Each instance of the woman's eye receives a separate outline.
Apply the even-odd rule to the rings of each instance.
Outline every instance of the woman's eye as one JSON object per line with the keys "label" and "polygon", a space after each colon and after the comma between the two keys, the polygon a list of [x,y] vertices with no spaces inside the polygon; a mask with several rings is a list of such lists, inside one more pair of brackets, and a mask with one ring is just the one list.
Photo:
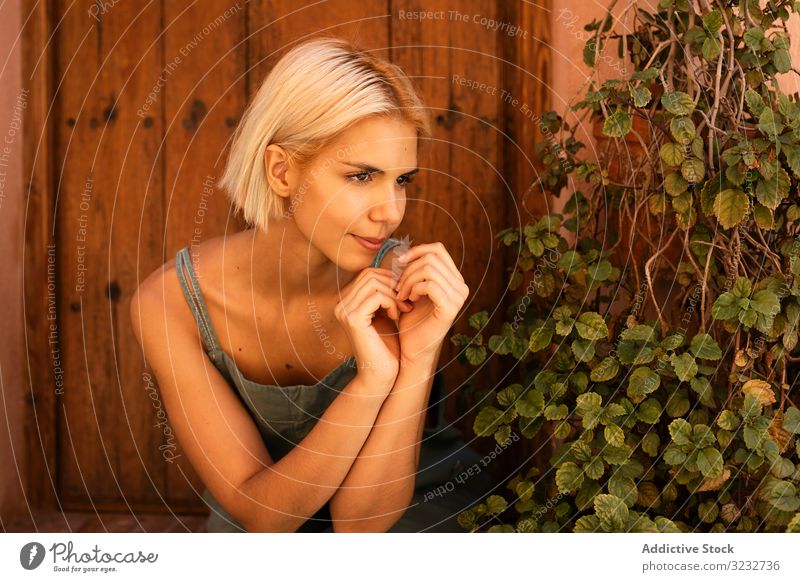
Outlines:
{"label": "woman's eye", "polygon": [[353,174],[347,177],[351,180],[360,183],[365,183],[371,180],[371,174],[368,172],[361,172],[363,173]]}
{"label": "woman's eye", "polygon": [[397,180],[398,184],[404,187],[413,182],[414,177],[413,176],[407,176],[403,175],[405,176],[400,176]]}

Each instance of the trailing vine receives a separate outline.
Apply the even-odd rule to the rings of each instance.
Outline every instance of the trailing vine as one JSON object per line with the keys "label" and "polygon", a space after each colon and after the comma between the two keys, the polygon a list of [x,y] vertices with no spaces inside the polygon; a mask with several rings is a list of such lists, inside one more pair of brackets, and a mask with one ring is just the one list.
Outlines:
{"label": "trailing vine", "polygon": [[[797,2],[661,0],[655,12],[633,3],[620,14],[588,23],[583,59],[594,73],[571,107],[577,120],[570,125],[554,111],[542,116],[541,131],[551,137],[535,146],[543,168],[538,187],[555,198],[569,192],[563,210],[499,232],[496,239],[518,257],[508,288],[525,291],[509,309],[496,334],[487,333],[488,311],[471,314],[472,335],[453,335],[463,360],[478,367],[490,354],[509,359],[514,381],[492,391],[491,403],[481,407],[473,423],[476,434],[506,444],[514,431],[542,446],[551,443],[549,466],[542,470],[532,464],[505,483],[508,494],[491,496],[458,515],[460,525],[471,531],[661,531],[800,531],[800,398],[796,393],[800,310],[800,106],[796,95],[783,94],[776,76],[793,71],[785,22],[800,6]],[[602,80],[596,64],[611,46],[634,66],[630,75]],[[605,135],[595,160],[587,159],[577,130],[596,123]]]}

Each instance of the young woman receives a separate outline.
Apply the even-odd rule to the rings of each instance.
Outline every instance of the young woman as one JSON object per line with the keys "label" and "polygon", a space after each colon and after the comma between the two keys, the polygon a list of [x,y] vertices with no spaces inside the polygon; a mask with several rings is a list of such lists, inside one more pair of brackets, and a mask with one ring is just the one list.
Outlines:
{"label": "young woman", "polygon": [[406,200],[405,188],[418,170],[418,142],[431,135],[428,117],[410,82],[398,67],[357,50],[340,39],[322,38],[295,47],[276,64],[245,113],[235,135],[221,184],[251,228],[184,249],[142,283],[131,302],[132,327],[158,383],[175,436],[206,488],[204,497],[211,509],[207,531],[303,531],[386,532],[401,518],[413,495],[427,402],[442,343],[470,291],[446,249],[438,242],[413,246],[402,257],[395,252],[403,241],[389,237],[402,222]]}

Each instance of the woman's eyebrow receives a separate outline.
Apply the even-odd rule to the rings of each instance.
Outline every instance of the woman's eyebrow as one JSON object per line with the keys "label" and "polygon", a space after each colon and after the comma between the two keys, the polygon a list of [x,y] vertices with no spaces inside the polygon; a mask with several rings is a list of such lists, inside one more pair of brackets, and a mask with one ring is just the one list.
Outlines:
{"label": "woman's eyebrow", "polygon": [[[364,163],[352,161],[342,161],[343,164],[349,165],[371,173],[384,174],[384,171]],[[416,174],[419,170],[419,168],[414,168],[414,169],[404,173],[403,176]]]}

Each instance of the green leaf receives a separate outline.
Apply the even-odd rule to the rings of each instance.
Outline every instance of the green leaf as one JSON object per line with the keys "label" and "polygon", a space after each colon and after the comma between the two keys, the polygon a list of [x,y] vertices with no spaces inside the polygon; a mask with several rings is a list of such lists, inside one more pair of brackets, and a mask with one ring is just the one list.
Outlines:
{"label": "green leaf", "polygon": [[609,261],[605,260],[601,260],[596,264],[587,268],[587,274],[592,278],[599,281],[605,281],[613,273],[613,267]]}
{"label": "green leaf", "polygon": [[658,338],[656,333],[653,327],[649,325],[638,324],[622,331],[620,335],[621,339],[628,341],[656,342]]}
{"label": "green leaf", "polygon": [[697,465],[703,475],[707,479],[715,479],[721,476],[723,471],[723,457],[719,450],[713,447],[707,447],[698,452],[697,459]]}
{"label": "green leaf", "polygon": [[511,433],[511,425],[505,425],[500,428],[494,433],[494,437],[497,443],[501,445],[505,446],[509,440]]}
{"label": "green leaf", "polygon": [[749,29],[745,32],[743,37],[746,44],[752,51],[760,51],[762,43],[765,39],[764,31],[759,27],[754,27]]}
{"label": "green leaf", "polygon": [[712,315],[714,319],[723,320],[728,320],[737,316],[741,308],[739,304],[740,298],[731,292],[725,292],[719,296],[712,306]]}
{"label": "green leaf", "polygon": [[782,424],[782,428],[788,432],[794,434],[800,434],[800,410],[792,405],[786,410]]}
{"label": "green leaf", "polygon": [[578,415],[582,417],[583,427],[588,430],[595,428],[599,422],[602,411],[601,405],[602,403],[602,398],[599,394],[592,392],[587,392],[576,397],[576,411]]}
{"label": "green leaf", "polygon": [[643,107],[647,105],[650,101],[652,97],[650,90],[646,86],[642,85],[635,87],[633,85],[629,85],[630,94],[636,107]]}
{"label": "green leaf", "polygon": [[620,532],[624,529],[629,517],[629,511],[627,506],[623,500],[616,496],[611,494],[599,494],[595,497],[594,504],[594,508],[602,529],[607,532]]}
{"label": "green leaf", "polygon": [[531,334],[529,342],[529,349],[531,352],[535,352],[543,350],[551,344],[553,333],[553,327],[543,324],[536,328]]}
{"label": "green leaf", "polygon": [[648,398],[639,404],[636,410],[636,415],[637,419],[647,424],[655,424],[659,419],[663,411],[660,402],[654,398]]}
{"label": "green leaf", "polygon": [[608,356],[601,361],[595,368],[593,368],[590,374],[590,379],[595,382],[605,382],[611,380],[618,374],[619,368],[619,362],[614,357]]}
{"label": "green leaf", "polygon": [[675,115],[688,115],[694,110],[695,106],[693,101],[689,95],[683,92],[677,91],[673,91],[671,92],[665,92],[661,98],[661,103],[666,110]]}
{"label": "green leaf", "polygon": [[671,422],[668,428],[673,441],[676,445],[681,446],[691,444],[693,432],[692,427],[686,420],[678,418]]}
{"label": "green leaf", "polygon": [[684,341],[684,336],[681,334],[671,334],[664,338],[660,345],[663,349],[671,351],[676,349],[682,346]]}
{"label": "green leaf", "polygon": [[717,424],[720,428],[731,431],[735,430],[739,425],[740,420],[737,415],[733,411],[729,410],[724,410],[720,415],[717,420]]}
{"label": "green leaf", "polygon": [[679,166],[683,161],[685,156],[684,155],[683,146],[677,143],[671,142],[665,142],[660,149],[660,158],[669,166]]}
{"label": "green leaf", "polygon": [[492,406],[487,406],[482,409],[478,413],[473,424],[473,428],[477,436],[488,436],[493,434],[497,429],[501,423],[504,412]]}
{"label": "green leaf", "polygon": [[773,110],[767,107],[764,108],[759,116],[758,128],[761,133],[770,138],[776,139],[783,129],[782,123],[777,119]]}
{"label": "green leaf", "polygon": [[760,313],[769,316],[773,316],[780,312],[780,301],[775,293],[768,289],[764,289],[755,293],[750,301],[750,307]]}
{"label": "green leaf", "polygon": [[768,208],[774,210],[779,206],[783,199],[789,195],[791,184],[790,178],[787,172],[779,167],[775,175],[771,180],[758,180],[756,187],[756,196],[759,202]]}
{"label": "green leaf", "polygon": [[668,415],[674,418],[678,418],[684,416],[688,411],[691,405],[687,395],[688,391],[684,389],[678,389],[671,394],[666,404],[666,410]]}
{"label": "green leaf", "polygon": [[772,61],[774,65],[779,73],[788,73],[791,69],[791,57],[789,51],[785,49],[777,49],[772,54]]}
{"label": "green leaf", "polygon": [[776,481],[768,486],[763,498],[774,507],[782,511],[796,511],[800,506],[800,497],[798,497],[796,487],[791,483],[787,481]]}
{"label": "green leaf", "polygon": [[548,420],[562,420],[568,416],[568,407],[564,404],[558,405],[550,404],[545,407],[544,413],[544,417]]}
{"label": "green leaf", "polygon": [[585,312],[580,315],[575,323],[575,327],[578,333],[582,338],[590,340],[599,340],[608,338],[609,332],[603,317],[599,313],[591,312]]}
{"label": "green leaf", "polygon": [[752,286],[749,280],[745,277],[739,276],[736,280],[732,288],[732,292],[739,298],[748,298],[751,292]]}
{"label": "green leaf", "polygon": [[719,514],[719,508],[717,504],[713,499],[709,499],[698,504],[698,515],[703,523],[713,523],[717,518]]}
{"label": "green leaf", "polygon": [[711,407],[715,407],[713,388],[707,378],[700,376],[691,378],[690,386],[700,397],[702,403],[707,406]]}
{"label": "green leaf", "polygon": [[508,506],[507,502],[502,496],[498,495],[490,495],[486,500],[487,514],[498,514],[506,510]]}
{"label": "green leaf", "polygon": [[535,418],[541,415],[544,410],[544,395],[541,389],[537,388],[533,388],[526,392],[523,397],[516,401],[514,405],[516,412],[521,416],[527,418]]}
{"label": "green leaf", "polygon": [[514,383],[499,391],[496,397],[498,404],[505,408],[512,406],[519,397],[523,390],[523,386],[518,383]]}
{"label": "green leaf", "polygon": [[690,117],[686,116],[677,116],[672,119],[670,123],[670,131],[675,140],[679,143],[687,145],[690,144],[696,135],[696,127]]}
{"label": "green leaf", "polygon": [[577,490],[583,482],[584,478],[582,469],[573,462],[569,461],[562,464],[556,472],[556,483],[558,488],[562,493],[566,493]]}
{"label": "green leaf", "polygon": [[655,391],[660,386],[660,376],[648,367],[638,367],[630,374],[627,392],[628,396],[634,401],[641,401],[644,396]]}
{"label": "green leaf", "polygon": [[689,184],[680,173],[672,172],[665,175],[664,184],[666,192],[671,196],[678,196],[687,190]]}
{"label": "green leaf", "polygon": [[474,314],[469,317],[468,321],[469,325],[477,330],[481,330],[486,324],[488,320],[488,311],[484,310]]}
{"label": "green leaf", "polygon": [[592,37],[585,43],[583,49],[582,54],[584,63],[590,67],[595,67],[595,56],[597,44],[597,40],[596,37]]}
{"label": "green leaf", "polygon": [[632,121],[630,115],[622,109],[617,109],[614,113],[605,120],[602,130],[603,134],[609,137],[618,138],[622,137],[629,133],[632,127]]}
{"label": "green leaf", "polygon": [[620,447],[624,445],[625,441],[625,433],[620,427],[615,424],[608,424],[604,429],[604,436],[607,442],[613,446]]}
{"label": "green leaf", "polygon": [[584,465],[584,469],[585,475],[591,479],[596,480],[600,479],[603,475],[605,471],[605,465],[601,457],[596,457]]}
{"label": "green leaf", "polygon": [[633,479],[615,474],[615,475],[610,478],[608,488],[610,493],[622,499],[626,506],[630,508],[634,505],[638,496],[638,490],[635,482]]}
{"label": "green leaf", "polygon": [[676,526],[674,522],[665,517],[661,516],[656,516],[654,520],[659,533],[682,533],[680,529]]}
{"label": "green leaf", "polygon": [[717,59],[720,55],[722,46],[720,41],[716,38],[709,36],[708,35],[703,42],[701,51],[704,58],[709,61]]}
{"label": "green leaf", "polygon": [[681,381],[684,382],[688,381],[697,374],[698,368],[694,358],[691,354],[686,353],[679,355],[674,354],[670,356],[670,362],[675,370],[676,374]]}
{"label": "green leaf", "polygon": [[651,457],[657,457],[660,445],[660,438],[656,432],[648,432],[643,438],[641,442],[641,448],[645,453]]}
{"label": "green leaf", "polygon": [[588,515],[580,517],[576,522],[572,533],[595,533],[600,531],[600,522],[596,515]]}
{"label": "green leaf", "polygon": [[703,26],[710,34],[715,35],[720,29],[723,22],[723,18],[720,12],[715,9],[710,12],[703,17]]}
{"label": "green leaf", "polygon": [[723,227],[729,229],[739,224],[747,214],[749,207],[749,199],[746,193],[741,190],[735,189],[727,189],[720,192],[716,197],[714,203],[714,213]]}
{"label": "green leaf", "polygon": [[773,229],[774,225],[774,218],[771,210],[768,208],[760,204],[756,204],[754,210],[754,219],[759,227],[766,230]]}
{"label": "green leaf", "polygon": [[747,104],[749,109],[754,116],[758,117],[764,109],[765,105],[763,99],[759,93],[752,89],[748,89],[745,93],[745,100]]}
{"label": "green leaf", "polygon": [[674,446],[670,445],[665,449],[663,459],[664,457],[664,462],[671,466],[680,465],[684,463],[686,459],[686,454],[678,448]]}
{"label": "green leaf", "polygon": [[698,358],[709,360],[718,360],[723,356],[720,348],[714,339],[710,335],[703,333],[695,335],[691,342],[690,349],[693,354]]}
{"label": "green leaf", "polygon": [[486,347],[482,345],[468,345],[465,351],[465,356],[469,363],[474,366],[478,366],[485,360],[486,356]]}
{"label": "green leaf", "polygon": [[696,449],[702,449],[714,445],[716,441],[714,434],[710,427],[704,424],[698,424],[692,427],[692,440]]}
{"label": "green leaf", "polygon": [[588,362],[594,357],[595,351],[595,342],[577,337],[571,344],[571,349],[575,357],[578,362]]}
{"label": "green leaf", "polygon": [[694,184],[700,182],[705,175],[705,166],[702,160],[693,157],[685,160],[681,165],[681,174],[688,182]]}

